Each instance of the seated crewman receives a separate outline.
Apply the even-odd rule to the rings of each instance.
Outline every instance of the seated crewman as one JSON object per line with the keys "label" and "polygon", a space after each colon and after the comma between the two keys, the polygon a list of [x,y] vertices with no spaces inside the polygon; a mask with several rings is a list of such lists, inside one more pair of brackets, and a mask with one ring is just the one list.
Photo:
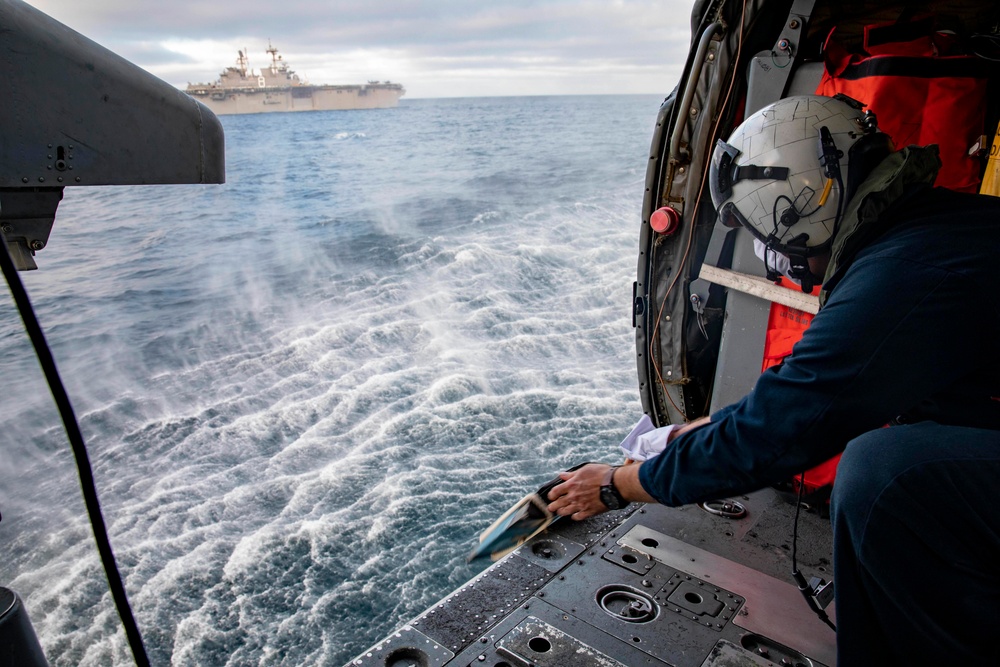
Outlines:
{"label": "seated crewman", "polygon": [[657,502],[675,506],[742,494],[789,479],[843,451],[832,499],[839,665],[1000,664],[1000,649],[993,633],[1000,614],[1000,513],[994,510],[994,493],[1000,472],[1000,304],[993,285],[1000,260],[1000,199],[931,187],[940,165],[936,147],[909,147],[897,152],[863,112],[848,100],[810,96],[783,99],[750,116],[715,152],[710,175],[712,198],[725,224],[741,224],[771,250],[790,258],[791,273],[807,288],[822,280],[821,309],[786,362],[763,373],[745,399],[675,431],[663,452],[643,463],[614,468],[595,463],[561,476],[565,481],[549,493],[551,511],[580,520],[606,510],[600,490],[612,505],[625,501]]}

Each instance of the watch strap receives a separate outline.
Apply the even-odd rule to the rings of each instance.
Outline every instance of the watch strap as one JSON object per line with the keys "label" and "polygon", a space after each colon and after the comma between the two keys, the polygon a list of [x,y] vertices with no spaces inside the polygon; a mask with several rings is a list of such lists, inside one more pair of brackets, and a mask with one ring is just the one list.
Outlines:
{"label": "watch strap", "polygon": [[601,491],[609,492],[614,496],[618,503],[618,507],[613,509],[619,509],[625,507],[628,503],[614,484],[614,472],[621,466],[611,466],[609,470],[602,481]]}

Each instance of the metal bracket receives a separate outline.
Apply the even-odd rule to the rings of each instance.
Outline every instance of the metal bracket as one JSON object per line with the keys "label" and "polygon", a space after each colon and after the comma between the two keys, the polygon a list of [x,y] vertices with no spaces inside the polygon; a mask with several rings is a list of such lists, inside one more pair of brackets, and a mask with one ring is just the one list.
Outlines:
{"label": "metal bracket", "polygon": [[809,587],[813,598],[821,609],[826,609],[834,598],[834,581],[827,582],[823,579],[819,577],[812,577],[809,582]]}
{"label": "metal bracket", "polygon": [[781,34],[771,50],[758,53],[752,60],[748,69],[748,88],[744,119],[765,106],[783,97],[788,85],[799,49],[815,4],[815,0],[794,0],[789,15]]}
{"label": "metal bracket", "polygon": [[32,256],[47,245],[57,208],[63,194],[63,187],[50,188],[18,189],[0,189],[0,231],[7,243],[9,253],[17,270],[22,271],[38,269]]}
{"label": "metal bracket", "polygon": [[[734,229],[718,224],[714,227],[702,265],[718,266],[725,243]],[[690,283],[690,302],[693,309],[698,315],[702,315],[708,301],[710,288],[713,283],[700,277]]]}
{"label": "metal bracket", "polygon": [[729,519],[742,519],[747,515],[747,511],[743,504],[738,501],[732,500],[716,500],[712,501],[706,501],[698,504],[701,508],[710,514]]}

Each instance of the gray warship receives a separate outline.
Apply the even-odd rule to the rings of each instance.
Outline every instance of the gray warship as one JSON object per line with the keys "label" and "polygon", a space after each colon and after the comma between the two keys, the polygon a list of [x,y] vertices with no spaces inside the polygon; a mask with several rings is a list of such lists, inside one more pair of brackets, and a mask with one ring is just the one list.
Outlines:
{"label": "gray warship", "polygon": [[254,113],[368,109],[394,108],[406,91],[400,83],[373,81],[355,85],[313,85],[301,80],[279,53],[278,49],[269,42],[266,51],[271,57],[271,64],[257,72],[251,69],[247,49],[239,50],[236,65],[227,67],[216,82],[189,84],[185,92],[201,102],[217,115],[249,114]]}

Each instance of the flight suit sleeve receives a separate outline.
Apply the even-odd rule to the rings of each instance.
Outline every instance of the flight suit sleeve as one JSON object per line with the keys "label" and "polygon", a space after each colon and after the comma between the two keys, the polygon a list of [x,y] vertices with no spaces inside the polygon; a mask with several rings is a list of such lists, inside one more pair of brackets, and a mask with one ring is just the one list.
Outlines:
{"label": "flight suit sleeve", "polygon": [[962,276],[901,257],[876,253],[858,258],[783,364],[764,371],[748,397],[714,414],[710,423],[675,439],[660,455],[643,463],[638,476],[645,491],[662,503],[673,506],[745,493],[785,480],[840,453],[851,439],[880,426],[968,372],[975,354],[956,359],[955,349],[976,350],[985,344],[979,327],[958,327],[975,292]]}

